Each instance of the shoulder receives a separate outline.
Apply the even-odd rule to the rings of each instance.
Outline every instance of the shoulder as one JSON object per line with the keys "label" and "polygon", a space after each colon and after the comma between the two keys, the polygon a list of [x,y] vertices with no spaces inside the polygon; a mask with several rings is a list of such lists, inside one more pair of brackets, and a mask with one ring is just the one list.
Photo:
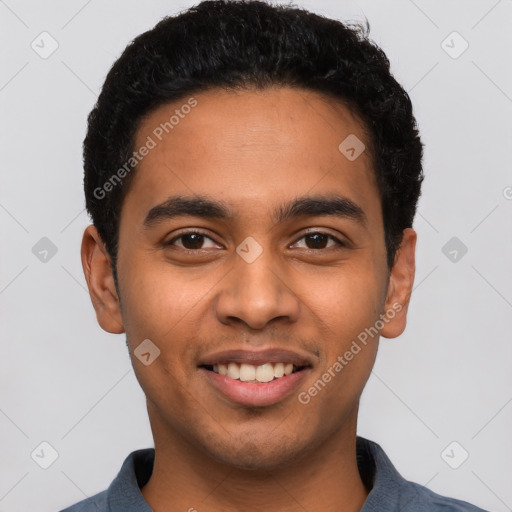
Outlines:
{"label": "shoulder", "polygon": [[486,511],[465,501],[440,495],[421,485],[410,481],[405,481],[402,487],[400,509],[403,512],[486,512]]}
{"label": "shoulder", "polygon": [[70,506],[60,511],[61,512],[151,512],[150,506],[146,503],[140,490],[148,481],[152,473],[155,452],[153,448],[146,448],[131,452],[124,461],[117,475],[106,490],[92,496]]}
{"label": "shoulder", "polygon": [[487,512],[467,502],[458,499],[442,496],[421,485],[404,479],[393,465],[381,446],[372,441],[358,437],[357,444],[358,467],[364,483],[370,490],[364,506],[361,512],[379,512],[383,510],[395,512]]}
{"label": "shoulder", "polygon": [[85,499],[71,506],[60,511],[61,512],[108,512],[107,497],[107,489],[95,495]]}

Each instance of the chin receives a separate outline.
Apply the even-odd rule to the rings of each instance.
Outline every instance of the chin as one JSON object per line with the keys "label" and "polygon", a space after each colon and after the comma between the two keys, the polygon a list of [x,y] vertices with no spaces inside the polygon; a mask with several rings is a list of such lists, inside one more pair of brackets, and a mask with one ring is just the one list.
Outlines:
{"label": "chin", "polygon": [[271,433],[266,432],[262,434],[247,433],[242,436],[234,437],[226,439],[224,443],[218,443],[213,447],[208,447],[211,457],[218,462],[241,470],[250,471],[274,471],[288,466],[291,461],[295,461],[304,456],[303,444],[296,439],[283,439],[276,436],[272,437]]}

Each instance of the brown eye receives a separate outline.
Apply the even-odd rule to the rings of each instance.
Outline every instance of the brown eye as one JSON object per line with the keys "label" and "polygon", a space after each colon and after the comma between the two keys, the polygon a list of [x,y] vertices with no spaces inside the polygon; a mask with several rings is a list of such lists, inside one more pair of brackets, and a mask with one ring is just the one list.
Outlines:
{"label": "brown eye", "polygon": [[315,233],[315,234],[304,236],[305,240],[310,242],[311,246],[308,246],[308,248],[315,249],[321,249],[325,248],[329,238],[327,235],[320,233]]}
{"label": "brown eye", "polygon": [[[200,232],[194,231],[186,232],[174,238],[165,244],[167,246],[175,246],[180,247],[187,250],[198,250],[205,249],[204,245],[206,241],[210,240],[213,244],[213,240],[211,238]],[[175,241],[181,241],[181,244],[176,244]]]}
{"label": "brown eye", "polygon": [[204,235],[199,234],[195,233],[189,233],[180,237],[182,240],[182,245],[187,249],[200,249],[204,241]]}
{"label": "brown eye", "polygon": [[[305,240],[305,248],[308,249],[317,250],[326,249],[330,247],[336,246],[340,246],[345,247],[346,245],[338,239],[332,235],[326,233],[318,232],[313,232],[305,235],[298,240]],[[329,239],[333,240],[336,243],[327,246]]]}

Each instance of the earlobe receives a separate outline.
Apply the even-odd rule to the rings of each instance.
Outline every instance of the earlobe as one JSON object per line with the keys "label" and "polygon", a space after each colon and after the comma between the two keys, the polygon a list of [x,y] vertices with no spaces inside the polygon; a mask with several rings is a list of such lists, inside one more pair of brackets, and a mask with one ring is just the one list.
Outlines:
{"label": "earlobe", "polygon": [[394,338],[398,336],[405,330],[407,313],[413,286],[415,273],[415,251],[417,236],[416,232],[411,228],[404,229],[402,242],[396,254],[394,264],[390,274],[387,295],[383,314],[386,316],[387,321],[384,322],[384,326],[381,330],[381,336],[388,338]]}
{"label": "earlobe", "polygon": [[110,258],[102,240],[96,228],[92,224],[84,231],[81,248],[81,254],[82,264],[90,295],[93,306],[96,312],[97,320],[99,324],[105,331],[115,334],[119,334],[124,332],[120,307],[119,299],[112,274]]}

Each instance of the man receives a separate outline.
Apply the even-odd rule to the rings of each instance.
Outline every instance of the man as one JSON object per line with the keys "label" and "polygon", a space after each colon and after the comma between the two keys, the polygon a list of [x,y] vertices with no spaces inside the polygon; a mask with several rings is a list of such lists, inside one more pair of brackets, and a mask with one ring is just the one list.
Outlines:
{"label": "man", "polygon": [[207,1],[161,23],[132,42],[110,71],[98,101],[90,116],[84,147],[86,205],[94,223],[83,233],[82,263],[99,324],[110,333],[125,333],[134,371],[146,395],[155,448],[131,452],[109,489],[65,511],[294,511],[480,511],[466,502],[445,498],[400,477],[379,445],[356,436],[358,402],[375,360],[379,337],[394,338],[403,332],[414,279],[416,232],[411,228],[422,181],[422,148],[409,98],[390,73],[388,60],[362,30],[291,7],[274,7],[261,2]]}

